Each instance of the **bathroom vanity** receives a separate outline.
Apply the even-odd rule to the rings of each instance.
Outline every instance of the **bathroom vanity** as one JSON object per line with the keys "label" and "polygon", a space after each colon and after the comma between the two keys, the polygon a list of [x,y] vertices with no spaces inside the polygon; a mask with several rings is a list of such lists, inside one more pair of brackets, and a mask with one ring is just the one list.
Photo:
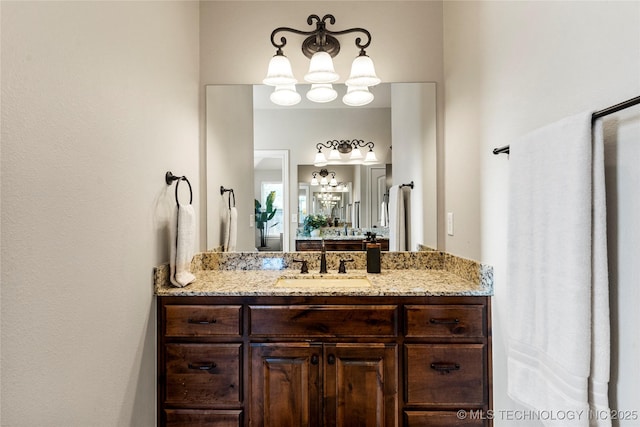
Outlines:
{"label": "bathroom vanity", "polygon": [[[233,254],[208,254],[209,260],[196,260],[197,281],[184,288],[173,288],[166,284],[166,271],[156,271],[156,293],[158,297],[158,419],[161,426],[428,426],[489,425],[485,419],[459,419],[458,410],[485,412],[492,408],[491,381],[491,271],[470,261],[448,270],[456,261],[445,254],[436,252],[420,255],[405,253],[383,254],[383,274],[367,275],[361,268],[363,253],[348,253],[356,258],[354,268],[345,275],[335,274],[335,266],[344,254],[328,253],[329,275],[315,274],[317,254],[253,254],[241,259],[233,259]],[[295,257],[307,257],[312,273],[303,276],[291,268]],[[462,277],[469,273],[477,279]],[[281,263],[284,269],[274,269]]]}

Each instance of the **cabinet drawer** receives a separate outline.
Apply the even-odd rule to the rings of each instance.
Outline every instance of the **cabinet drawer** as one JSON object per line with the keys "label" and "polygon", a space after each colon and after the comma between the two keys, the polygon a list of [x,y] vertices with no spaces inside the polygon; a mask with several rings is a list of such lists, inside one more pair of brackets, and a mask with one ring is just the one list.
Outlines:
{"label": "cabinet drawer", "polygon": [[178,409],[166,409],[164,412],[164,425],[168,427],[209,427],[213,426],[218,427],[238,427],[242,426],[242,410],[200,410]]}
{"label": "cabinet drawer", "polygon": [[460,417],[457,412],[421,411],[407,411],[405,413],[406,427],[482,427],[487,423],[481,419],[471,419],[467,410],[464,414],[464,418]]}
{"label": "cabinet drawer", "polygon": [[294,336],[311,337],[356,337],[365,336],[392,337],[397,335],[397,305],[323,305],[312,306],[300,305],[293,305],[291,306],[250,306],[250,331],[252,336],[277,336],[290,337]]}
{"label": "cabinet drawer", "polygon": [[406,329],[406,337],[482,337],[486,335],[484,324],[484,306],[478,305],[447,305],[437,306],[409,305],[405,307]]}
{"label": "cabinet drawer", "polygon": [[166,384],[165,403],[176,405],[210,405],[219,404],[238,405],[241,401],[241,344],[165,344]]}
{"label": "cabinet drawer", "polygon": [[486,352],[484,344],[405,344],[406,368],[406,386],[407,404],[451,406],[459,408],[481,406],[487,403],[485,372],[486,361],[485,356]]}
{"label": "cabinet drawer", "polygon": [[174,337],[213,336],[222,335],[241,336],[241,306],[191,305],[167,305],[165,308],[165,335]]}

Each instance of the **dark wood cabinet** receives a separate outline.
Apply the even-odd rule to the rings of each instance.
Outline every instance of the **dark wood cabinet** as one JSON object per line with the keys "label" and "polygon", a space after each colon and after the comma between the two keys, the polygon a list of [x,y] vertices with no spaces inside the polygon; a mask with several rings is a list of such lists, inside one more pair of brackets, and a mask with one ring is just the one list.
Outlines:
{"label": "dark wood cabinet", "polygon": [[[328,251],[366,251],[365,240],[343,239],[331,239],[329,238],[324,240],[325,244],[325,249]],[[296,240],[296,251],[321,251],[322,247],[322,240]],[[389,250],[389,239],[382,239],[377,242],[381,244],[381,250],[385,251]]]}
{"label": "dark wood cabinet", "polygon": [[342,427],[453,426],[489,426],[492,421],[485,419],[457,419],[457,411],[461,409],[481,414],[491,409],[491,338],[489,297],[375,297],[371,296],[221,297],[190,296],[186,297],[158,297],[158,419],[161,426],[269,427],[338,426]]}

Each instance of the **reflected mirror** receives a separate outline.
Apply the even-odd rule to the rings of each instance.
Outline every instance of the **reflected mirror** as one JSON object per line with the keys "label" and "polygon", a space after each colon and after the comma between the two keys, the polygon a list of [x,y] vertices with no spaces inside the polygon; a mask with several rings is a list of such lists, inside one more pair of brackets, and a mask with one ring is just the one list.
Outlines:
{"label": "reflected mirror", "polygon": [[[414,182],[416,187],[411,191],[410,218],[410,246],[414,251],[419,243],[437,248],[437,237],[435,83],[392,83],[379,85],[371,89],[375,96],[375,101],[365,107],[348,107],[339,101],[345,90],[344,85],[334,85],[340,94],[336,101],[325,104],[310,103],[305,98],[306,85],[296,85],[304,101],[294,107],[281,107],[270,103],[269,96],[273,88],[259,85],[215,85],[206,87],[207,249],[220,248],[220,212],[225,209],[224,200],[213,191],[222,185],[235,190],[238,213],[238,251],[251,251],[259,249],[262,242],[269,248],[293,249],[302,229],[303,216],[318,210],[328,213],[334,226],[337,217],[339,227],[345,223],[363,229],[383,227],[386,220],[382,205],[391,186]],[[266,169],[256,160],[264,150],[287,152],[288,184],[283,184],[282,207],[275,205],[283,221],[273,227],[273,219],[268,222],[267,241],[261,241],[256,226],[255,199],[264,205],[266,190],[274,180],[260,178]],[[336,139],[372,141],[378,163],[370,165],[329,164],[323,167],[313,166],[317,144]],[[311,185],[312,172],[322,168],[336,172],[336,179],[346,185],[347,191],[322,197],[322,190]]]}

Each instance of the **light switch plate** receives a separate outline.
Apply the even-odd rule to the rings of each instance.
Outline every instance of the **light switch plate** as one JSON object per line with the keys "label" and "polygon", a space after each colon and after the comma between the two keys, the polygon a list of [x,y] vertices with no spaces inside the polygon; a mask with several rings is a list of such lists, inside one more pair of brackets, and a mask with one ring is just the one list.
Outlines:
{"label": "light switch plate", "polygon": [[454,217],[452,212],[448,212],[447,215],[447,234],[451,236],[455,235],[454,234]]}

